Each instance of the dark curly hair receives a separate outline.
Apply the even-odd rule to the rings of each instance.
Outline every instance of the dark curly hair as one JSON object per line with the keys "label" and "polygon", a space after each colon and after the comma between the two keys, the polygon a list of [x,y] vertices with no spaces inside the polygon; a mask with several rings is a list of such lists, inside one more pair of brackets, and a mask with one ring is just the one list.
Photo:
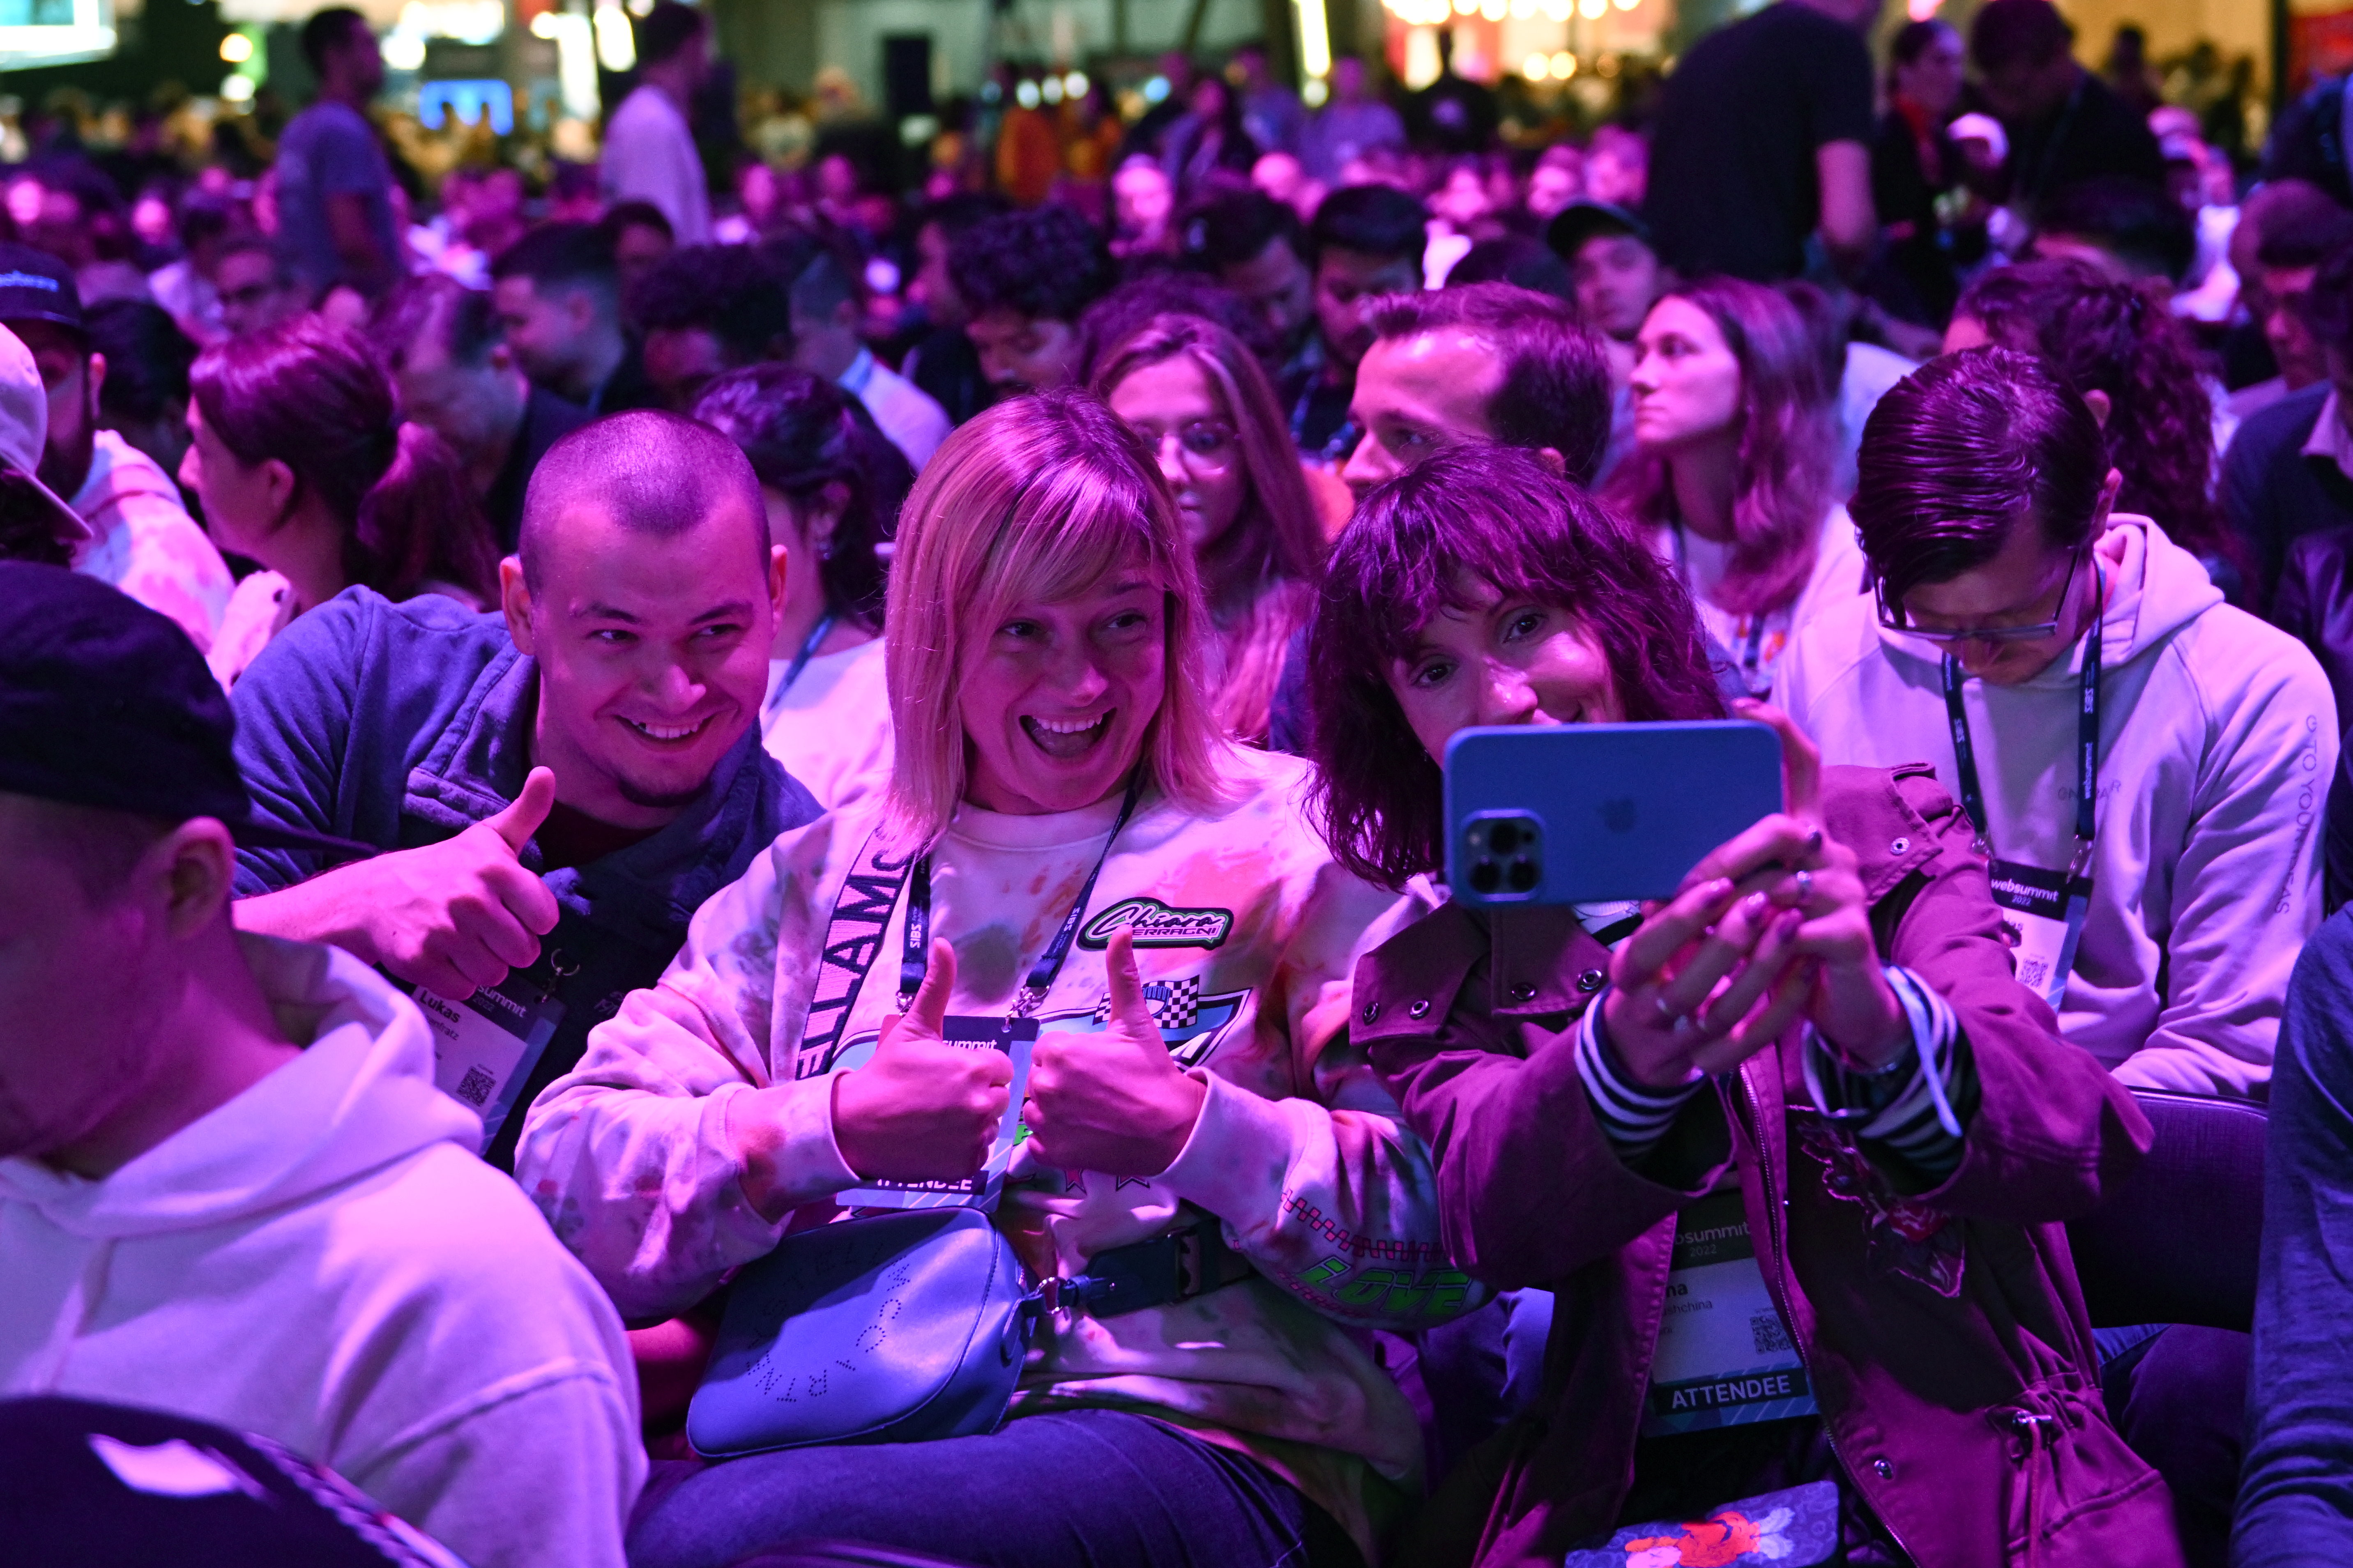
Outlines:
{"label": "dark curly hair", "polygon": [[1033,209],[1015,211],[987,220],[953,239],[947,262],[957,290],[976,316],[1002,308],[1025,317],[1076,323],[1086,306],[1107,291],[1113,280],[1112,263],[1102,236],[1083,216],[1066,205],[1050,204]]}
{"label": "dark curly hair", "polygon": [[779,276],[772,261],[754,246],[712,246],[689,247],[673,252],[629,289],[627,314],[641,331],[699,330],[710,331],[733,363],[745,363],[786,353],[792,340],[788,280]]}
{"label": "dark curly hair", "polygon": [[2212,426],[2213,412],[2187,332],[2163,306],[2130,285],[2113,281],[2088,262],[2063,258],[1998,268],[1978,278],[1961,297],[1955,315],[1978,322],[1995,343],[2046,359],[2080,394],[2102,393],[2110,404],[2104,429],[2108,458],[2123,477],[2116,510],[2149,515],[2179,543],[2198,556],[2239,564],[2237,539],[2213,499],[2216,456]]}
{"label": "dark curly hair", "polygon": [[111,427],[159,418],[185,405],[190,395],[190,371],[199,350],[167,312],[151,300],[122,298],[97,301],[87,308],[86,323],[92,348],[106,355],[108,370],[100,394],[100,410]]}
{"label": "dark curly hair", "polygon": [[1389,684],[1392,662],[1412,657],[1419,634],[1442,609],[1460,602],[1463,576],[1484,582],[1504,595],[1569,611],[1598,641],[1629,721],[1720,719],[1725,711],[1692,600],[1675,573],[1632,528],[1525,449],[1495,446],[1465,446],[1444,450],[1369,493],[1329,556],[1308,644],[1308,679],[1313,714],[1311,753],[1318,767],[1309,805],[1335,858],[1354,873],[1390,889],[1444,865],[1443,774],[1410,726]]}
{"label": "dark curly hair", "polygon": [[763,488],[776,489],[798,505],[817,500],[829,486],[841,486],[842,509],[827,552],[817,564],[828,608],[880,630],[887,572],[876,546],[894,531],[899,507],[912,485],[913,475],[904,457],[863,419],[853,400],[831,383],[793,364],[766,363],[729,373],[709,383],[696,401],[692,415],[742,447]]}

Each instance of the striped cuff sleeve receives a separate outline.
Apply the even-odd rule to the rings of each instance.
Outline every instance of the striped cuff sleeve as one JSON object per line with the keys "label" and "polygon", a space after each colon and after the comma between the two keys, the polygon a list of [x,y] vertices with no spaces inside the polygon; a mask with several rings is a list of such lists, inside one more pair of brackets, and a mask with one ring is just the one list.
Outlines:
{"label": "striped cuff sleeve", "polygon": [[1858,1141],[1874,1143],[1925,1175],[1941,1180],[1957,1167],[1963,1155],[1968,1111],[1973,1110],[1978,1097],[1974,1066],[1956,1016],[1944,999],[1908,970],[1890,965],[1883,972],[1910,1023],[1913,1047],[1884,1071],[1868,1074],[1849,1068],[1828,1042],[1809,1026],[1804,1059],[1806,1084],[1818,1111],[1851,1124]]}
{"label": "striped cuff sleeve", "polygon": [[1706,1083],[1706,1076],[1695,1071],[1685,1084],[1662,1091],[1638,1084],[1620,1065],[1605,1036],[1601,1018],[1604,992],[1596,997],[1577,1023],[1574,1047],[1577,1068],[1605,1137],[1623,1162],[1640,1159],[1658,1143],[1685,1105]]}

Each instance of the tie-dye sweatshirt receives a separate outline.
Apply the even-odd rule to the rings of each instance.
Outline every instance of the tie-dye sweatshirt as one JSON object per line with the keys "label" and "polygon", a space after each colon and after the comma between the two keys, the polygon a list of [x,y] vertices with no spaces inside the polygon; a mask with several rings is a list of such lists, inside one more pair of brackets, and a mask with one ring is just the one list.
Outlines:
{"label": "tie-dye sweatshirt", "polygon": [[[1188,1301],[1099,1321],[1061,1313],[1039,1331],[1016,1410],[1113,1404],[1153,1413],[1261,1459],[1345,1523],[1369,1551],[1390,1507],[1420,1484],[1420,1441],[1412,1410],[1351,1329],[1429,1327],[1473,1306],[1481,1293],[1443,1258],[1430,1157],[1346,1035],[1355,960],[1421,913],[1418,901],[1379,891],[1337,868],[1302,812],[1306,767],[1282,754],[1233,752],[1234,805],[1198,817],[1148,792],[1105,858],[1079,939],[1037,1014],[1046,1032],[1100,1033],[1108,1009],[1103,949],[1116,925],[1134,921],[1145,991],[1173,1055],[1208,1089],[1198,1122],[1174,1164],[1149,1179],[1042,1169],[1026,1142],[1017,1152],[997,1222],[1039,1273],[1080,1274],[1094,1253],[1159,1236],[1187,1204],[1214,1215],[1259,1274]],[[858,933],[880,936],[874,970],[839,1027],[808,1016],[836,902],[879,817],[871,803],[785,833],[738,883],[706,902],[669,973],[593,1033],[582,1065],[538,1098],[518,1148],[517,1176],[562,1237],[635,1320],[681,1311],[774,1246],[786,1226],[756,1213],[739,1184],[749,1149],[796,1202],[818,1205],[856,1182],[834,1142],[824,1039],[855,1060],[894,1008],[906,899]],[[958,953],[952,1012],[1001,1016],[1077,897],[1118,814],[1115,801],[1076,812],[1023,817],[964,807],[933,856],[933,927]]]}

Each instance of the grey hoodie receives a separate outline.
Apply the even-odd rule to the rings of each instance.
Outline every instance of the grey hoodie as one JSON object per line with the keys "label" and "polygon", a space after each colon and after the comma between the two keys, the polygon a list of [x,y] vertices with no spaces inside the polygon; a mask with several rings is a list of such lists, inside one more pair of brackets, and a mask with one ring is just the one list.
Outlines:
{"label": "grey hoodie", "polygon": [[431,1037],[414,1005],[356,960],[333,949],[248,936],[239,939],[280,1020],[304,1054],[101,1181],[84,1180],[26,1159],[0,1164],[0,1394],[58,1394],[159,1406],[269,1436],[333,1469],[479,1568],[620,1568],[622,1528],[645,1471],[631,1360],[615,1309],[512,1184],[475,1158],[479,1119],[434,1088]]}
{"label": "grey hoodie", "polygon": [[[2200,563],[2145,517],[2116,516],[2094,548],[2106,582],[2096,841],[2089,915],[2061,1011],[2062,1032],[2133,1084],[2208,1094],[2261,1096],[2267,1083],[2284,992],[2297,953],[2321,918],[2318,818],[2341,733],[2328,684],[2311,653],[2290,637],[2225,604]],[[1880,627],[1872,596],[1862,594],[1805,628],[1784,659],[1776,694],[1831,763],[1883,766],[1926,761],[1957,799],[1959,789],[1936,648]],[[1998,856],[2048,868],[2064,868],[2072,853],[2077,781],[2075,748],[2083,643],[2018,687],[1963,686]]]}

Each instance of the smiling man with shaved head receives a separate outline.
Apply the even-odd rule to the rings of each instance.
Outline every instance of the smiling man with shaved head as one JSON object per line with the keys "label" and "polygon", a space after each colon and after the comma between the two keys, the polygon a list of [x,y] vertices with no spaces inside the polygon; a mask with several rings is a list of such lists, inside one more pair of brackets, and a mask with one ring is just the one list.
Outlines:
{"label": "smiling man with shaved head", "polygon": [[239,927],[343,946],[416,991],[437,1036],[439,1085],[484,1118],[486,1157],[506,1168],[530,1099],[579,1058],[588,1029],[662,973],[704,897],[733,881],[776,835],[817,816],[815,802],[761,750],[756,723],[786,571],[815,570],[772,545],[757,479],[737,447],[700,425],[667,414],[635,411],[584,426],[550,447],[528,487],[519,554],[501,564],[501,609],[479,616],[431,596],[397,605],[356,588],[305,616],[273,642],[237,686],[237,755],[262,819],[376,846],[379,855],[332,869],[296,851],[238,852]]}

